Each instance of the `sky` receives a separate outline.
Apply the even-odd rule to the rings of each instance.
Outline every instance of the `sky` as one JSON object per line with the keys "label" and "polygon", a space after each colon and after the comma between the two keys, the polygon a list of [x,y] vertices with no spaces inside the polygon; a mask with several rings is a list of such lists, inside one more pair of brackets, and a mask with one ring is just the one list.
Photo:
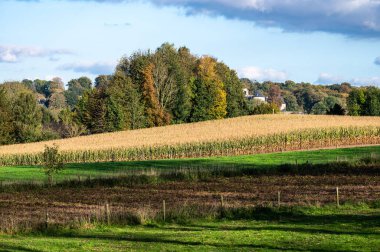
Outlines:
{"label": "sky", "polygon": [[380,85],[380,0],[215,0],[28,0],[1,0],[0,8],[0,82],[26,79],[51,79],[59,76],[64,82],[83,76],[93,78],[101,74],[111,74],[119,59],[139,50],[154,50],[165,42],[173,43],[176,47],[185,46],[198,56],[209,55],[216,57],[237,71],[239,77],[260,81],[282,81],[289,80],[319,84],[329,84],[347,82],[357,85]]}

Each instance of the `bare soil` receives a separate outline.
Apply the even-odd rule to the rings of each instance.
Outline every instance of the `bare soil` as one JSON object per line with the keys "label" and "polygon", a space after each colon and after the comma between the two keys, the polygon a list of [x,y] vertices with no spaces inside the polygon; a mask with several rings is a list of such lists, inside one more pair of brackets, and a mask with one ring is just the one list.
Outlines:
{"label": "bare soil", "polygon": [[270,176],[223,178],[206,181],[191,182],[187,181],[140,185],[125,187],[66,188],[46,188],[15,192],[6,192],[0,193],[0,224],[2,228],[20,223],[32,223],[45,221],[47,211],[49,222],[58,223],[65,223],[85,217],[104,214],[105,204],[109,203],[111,212],[160,212],[162,208],[162,203],[165,199],[167,209],[180,209],[186,206],[198,206],[198,211],[208,211],[220,207],[220,196],[223,195],[225,207],[235,207],[265,205],[276,205],[279,190],[281,194],[281,205],[321,205],[336,202],[336,187],[339,187],[340,202],[366,202],[380,200],[380,177],[367,175],[326,175],[324,176]]}

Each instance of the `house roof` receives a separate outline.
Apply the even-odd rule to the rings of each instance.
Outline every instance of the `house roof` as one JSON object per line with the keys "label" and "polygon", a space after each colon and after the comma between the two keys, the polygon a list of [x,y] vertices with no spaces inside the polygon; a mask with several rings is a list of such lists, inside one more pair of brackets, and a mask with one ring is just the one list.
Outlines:
{"label": "house roof", "polygon": [[265,97],[260,91],[256,91],[254,96],[257,97],[261,97],[265,98]]}

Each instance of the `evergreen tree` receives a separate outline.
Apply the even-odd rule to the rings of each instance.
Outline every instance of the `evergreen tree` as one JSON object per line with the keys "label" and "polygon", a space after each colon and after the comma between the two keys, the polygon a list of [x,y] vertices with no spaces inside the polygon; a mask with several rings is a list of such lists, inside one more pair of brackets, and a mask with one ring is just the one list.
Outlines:
{"label": "evergreen tree", "polygon": [[130,78],[120,71],[117,71],[114,76],[111,82],[110,87],[108,90],[109,95],[114,97],[118,103],[122,106],[124,113],[125,125],[126,129],[134,129],[146,127],[145,126],[144,107],[141,101],[141,96],[135,86],[132,82]]}
{"label": "evergreen tree", "polygon": [[216,63],[216,69],[217,73],[220,79],[224,84],[225,91],[227,96],[226,95],[227,109],[227,117],[235,117],[248,114],[248,108],[246,99],[245,99],[242,91],[243,87],[242,83],[239,79],[236,72],[223,63]]}
{"label": "evergreen tree", "polygon": [[12,111],[14,116],[13,119],[13,134],[16,141],[20,143],[38,141],[41,136],[42,124],[41,126],[42,114],[41,109],[38,105],[36,100],[33,94],[29,93],[21,93],[18,97],[13,106]]}
{"label": "evergreen tree", "polygon": [[175,78],[177,85],[177,94],[175,98],[174,105],[171,111],[173,116],[174,123],[180,123],[189,122],[192,106],[192,101],[194,97],[194,76],[193,71],[196,66],[196,58],[190,53],[189,49],[185,47],[178,48],[178,63],[174,66],[176,74]]}

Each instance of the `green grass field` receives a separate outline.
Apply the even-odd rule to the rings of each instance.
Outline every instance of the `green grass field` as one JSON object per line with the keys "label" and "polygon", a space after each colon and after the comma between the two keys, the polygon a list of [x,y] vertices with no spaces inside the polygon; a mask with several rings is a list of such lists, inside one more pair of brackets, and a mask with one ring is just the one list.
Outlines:
{"label": "green grass field", "polygon": [[[325,163],[337,161],[349,161],[380,154],[380,146],[367,147],[306,151],[291,152],[264,154],[245,156],[221,157],[193,159],[169,160],[129,162],[93,163],[85,164],[66,164],[64,170],[59,174],[54,176],[56,181],[61,181],[67,179],[77,179],[79,175],[84,178],[89,176],[93,177],[112,176],[126,174],[134,170],[153,169],[169,169],[195,167],[200,167],[204,168],[211,167],[250,167],[255,166],[258,170],[261,167],[266,167],[284,164],[305,163],[307,162],[315,164],[320,163]],[[22,167],[0,167],[0,181],[9,182],[41,182],[47,179],[41,167],[32,167],[24,166]]]}
{"label": "green grass field", "polygon": [[366,251],[380,251],[380,208],[372,208],[366,205],[346,205],[338,209],[331,206],[320,208],[299,208],[295,210],[255,216],[248,220],[201,220],[189,222],[185,224],[174,224],[152,223],[140,226],[100,226],[87,224],[75,229],[64,229],[52,230],[42,233],[10,235],[0,235],[0,251],[254,251]]}

